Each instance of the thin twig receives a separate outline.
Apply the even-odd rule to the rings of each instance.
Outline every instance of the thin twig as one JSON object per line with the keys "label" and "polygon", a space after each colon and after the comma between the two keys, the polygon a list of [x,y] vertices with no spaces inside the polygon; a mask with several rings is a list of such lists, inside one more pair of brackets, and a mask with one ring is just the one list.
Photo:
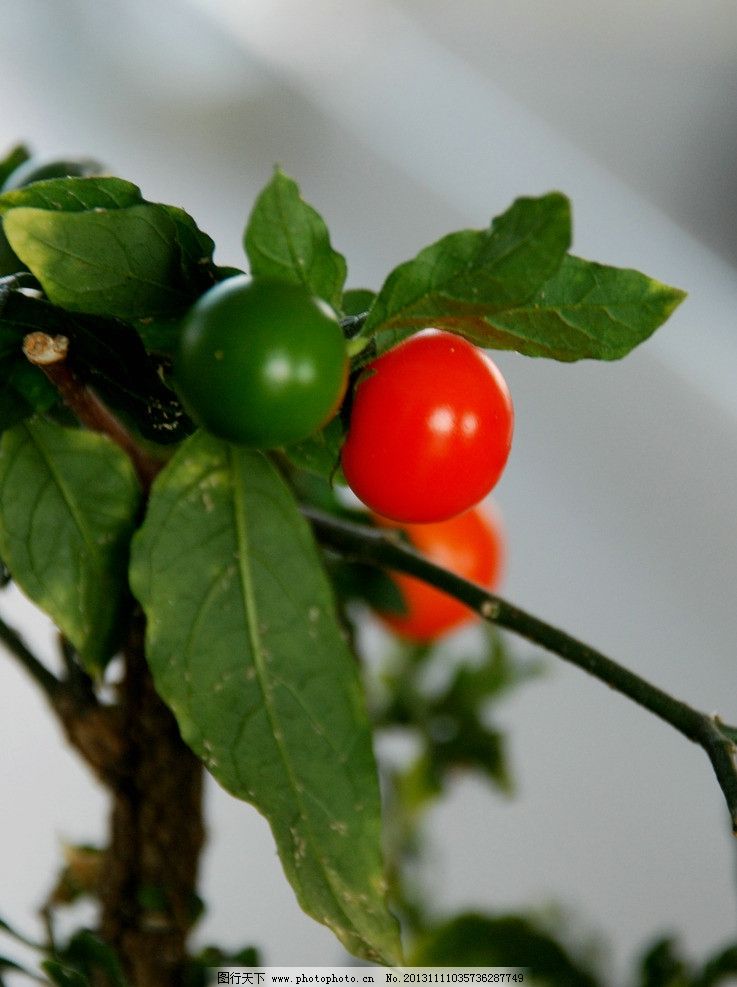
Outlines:
{"label": "thin twig", "polygon": [[30,650],[17,632],[0,619],[0,640],[11,654],[17,660],[43,692],[52,702],[57,699],[63,687],[61,682]]}
{"label": "thin twig", "polygon": [[690,740],[703,748],[709,758],[729,809],[733,832],[737,835],[737,777],[735,728],[723,727],[718,718],[699,711],[672,696],[597,650],[484,589],[434,564],[410,548],[395,531],[386,532],[340,519],[309,507],[302,507],[303,513],[311,522],[321,542],[342,555],[414,576],[452,595],[490,622],[514,632],[584,670],[656,715]]}
{"label": "thin twig", "polygon": [[123,425],[89,388],[77,378],[66,361],[69,343],[65,336],[52,337],[42,332],[34,332],[24,337],[23,350],[29,362],[40,368],[55,387],[66,404],[84,426],[93,431],[105,434],[127,454],[132,463],[144,490],[149,489],[162,464],[142,449]]}
{"label": "thin twig", "polygon": [[351,339],[358,335],[362,329],[366,321],[368,314],[367,310],[365,312],[358,314],[344,317],[341,321],[341,327],[346,338]]}

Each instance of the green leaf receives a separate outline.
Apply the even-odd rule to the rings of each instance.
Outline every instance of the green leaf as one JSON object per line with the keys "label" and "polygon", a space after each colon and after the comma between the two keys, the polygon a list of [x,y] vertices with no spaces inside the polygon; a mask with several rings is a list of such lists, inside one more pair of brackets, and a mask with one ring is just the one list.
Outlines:
{"label": "green leaf", "polygon": [[150,353],[173,357],[177,349],[182,330],[182,317],[176,317],[160,317],[156,318],[150,317],[136,320],[134,324],[146,350]]}
{"label": "green leaf", "polygon": [[312,294],[330,303],[338,312],[346,273],[345,259],[331,247],[327,228],[319,214],[301,198],[297,184],[278,169],[272,179],[256,200],[247,225],[244,242],[252,275],[302,285]]}
{"label": "green leaf", "polygon": [[[204,262],[205,252],[214,248],[214,244],[207,235],[198,230],[190,216],[172,207],[166,207],[176,221],[178,213],[181,222],[178,231],[178,240],[184,257],[188,257],[187,280],[190,285],[199,285],[202,291],[221,281],[244,274],[242,270],[232,267],[218,266],[211,263],[206,267]],[[180,314],[175,316],[149,317],[136,320],[135,326],[148,352],[170,356],[175,355],[182,330],[182,319]],[[186,224],[184,230],[181,223]],[[186,216],[186,221],[180,218]]]}
{"label": "green leaf", "polygon": [[191,300],[181,283],[180,260],[177,225],[166,210],[151,204],[142,204],[120,209],[79,212],[60,212],[28,207],[13,208],[3,217],[4,230],[12,248],[38,279],[51,302],[69,310],[127,318],[139,318],[183,309]]}
{"label": "green leaf", "polygon": [[22,350],[23,337],[36,327],[18,326],[9,315],[16,299],[31,300],[8,289],[7,284],[0,288],[0,432],[31,416],[37,411],[46,411],[58,402],[58,394],[40,369],[29,364]]}
{"label": "green leaf", "polygon": [[365,338],[375,334],[378,352],[384,351],[419,329],[432,326],[466,334],[483,323],[491,314],[526,302],[558,269],[570,244],[571,226],[569,201],[559,193],[551,193],[542,197],[517,199],[503,215],[494,219],[489,229],[479,231],[469,230],[452,233],[420,252],[416,258],[399,266],[387,278],[371,310],[362,334]]}
{"label": "green leaf", "polygon": [[0,189],[3,186],[13,171],[30,158],[30,152],[26,146],[22,144],[18,144],[11,148],[0,161]]}
{"label": "green leaf", "polygon": [[647,947],[640,958],[637,983],[638,987],[716,987],[724,983],[732,984],[737,973],[737,945],[732,944],[722,949],[706,961],[698,972],[693,964],[684,957],[679,941],[674,937],[666,935],[658,938]]}
{"label": "green leaf", "polygon": [[7,359],[0,360],[0,378],[2,389],[0,393],[0,433],[40,411],[44,411],[52,407],[58,400],[57,392],[39,369],[29,364],[24,357],[23,361]]}
{"label": "green leaf", "polygon": [[639,987],[692,987],[693,983],[690,967],[680,954],[678,943],[673,937],[665,936],[657,940],[648,947],[641,960]]}
{"label": "green leaf", "polygon": [[[28,150],[24,145],[20,144],[12,148],[0,162],[0,190],[13,172],[31,156]],[[11,249],[0,224],[0,277],[23,270],[23,264]]]}
{"label": "green leaf", "polygon": [[71,968],[78,971],[91,981],[96,981],[100,973],[104,974],[104,982],[111,987],[128,987],[119,958],[114,949],[89,930],[83,929],[73,935],[70,941],[61,954],[60,959]]}
{"label": "green leaf", "polygon": [[132,466],[126,456],[104,436],[33,420],[4,433],[0,446],[0,552],[18,585],[38,606],[49,614],[78,651],[88,671],[98,671],[119,644],[120,622],[126,599],[125,569],[129,542],[135,523],[140,495]]}
{"label": "green leaf", "polygon": [[[406,649],[403,662],[398,655],[393,673],[385,676],[385,687],[388,693],[381,716],[381,725],[390,727],[400,725],[412,727],[423,743],[417,762],[409,769],[419,779],[427,775],[427,793],[441,793],[446,777],[455,777],[459,768],[477,770],[504,793],[511,793],[513,785],[507,761],[505,738],[489,721],[490,708],[502,694],[538,672],[538,666],[512,661],[505,648],[502,637],[494,627],[484,626],[482,633],[483,653],[467,656],[455,655],[456,665],[448,675],[450,654],[441,646]],[[446,681],[442,687],[428,691],[425,685],[429,668],[446,672]]]}
{"label": "green leaf", "polygon": [[112,177],[65,177],[42,180],[24,187],[5,192],[0,195],[0,216],[7,214],[10,210],[23,207],[38,208],[48,211],[73,213],[101,209],[120,209],[144,203],[138,186],[121,179]]}
{"label": "green leaf", "polygon": [[464,718],[458,715],[444,715],[440,714],[428,724],[431,733],[433,758],[432,762],[436,769],[449,769],[454,772],[459,768],[474,768],[483,774],[503,792],[510,794],[513,788],[507,765],[506,744],[503,736],[499,731],[487,726],[478,719],[469,715]]}
{"label": "green leaf", "polygon": [[343,295],[341,309],[346,316],[357,316],[362,314],[370,309],[376,297],[376,293],[368,289],[347,289]]}
{"label": "green leaf", "polygon": [[525,917],[514,915],[491,917],[474,913],[465,913],[429,931],[415,946],[410,965],[421,966],[518,966],[527,968],[526,980],[530,977],[535,984],[550,987],[597,987],[598,981],[583,963],[572,957],[562,944]]}
{"label": "green leaf", "polygon": [[402,614],[406,613],[406,606],[401,593],[396,584],[383,570],[367,565],[349,562],[341,559],[329,559],[328,570],[337,595],[345,603],[358,600],[383,613]]}
{"label": "green leaf", "polygon": [[27,269],[12,250],[9,244],[2,228],[2,224],[0,221],[0,277],[4,277],[10,275],[18,273]]}
{"label": "green leaf", "polygon": [[214,244],[187,213],[177,207],[145,202],[137,185],[112,177],[69,177],[44,180],[0,195],[0,210],[6,235],[16,246],[15,252],[34,273],[53,302],[70,310],[127,318],[164,317],[179,313],[217,280],[212,260]]}
{"label": "green leaf", "polygon": [[[8,210],[19,207],[36,207],[54,211],[75,212],[99,208],[119,208],[129,205],[137,205],[143,201],[137,186],[116,178],[72,178],[67,177],[38,181],[32,185],[7,191],[0,195],[0,220]],[[28,269],[12,250],[0,223],[0,275],[9,274]]]}
{"label": "green leaf", "polygon": [[330,481],[341,482],[340,453],[344,438],[344,430],[339,417],[335,417],[327,426],[300,442],[290,444],[283,449],[284,454],[291,463],[298,468],[322,477]]}
{"label": "green leaf", "polygon": [[722,950],[706,962],[699,976],[695,982],[695,987],[714,987],[737,975],[737,945],[732,945]]}
{"label": "green leaf", "polygon": [[225,951],[220,946],[210,945],[203,949],[189,960],[184,972],[184,977],[182,987],[212,987],[213,967],[256,967],[263,966],[258,950],[251,946],[232,951]]}
{"label": "green leaf", "polygon": [[194,296],[200,295],[217,282],[212,262],[215,245],[211,237],[200,230],[192,217],[181,208],[162,204],[159,208],[165,211],[174,222],[180,259],[180,272],[182,281]]}
{"label": "green leaf", "polygon": [[26,186],[36,182],[59,178],[100,176],[106,174],[107,170],[105,166],[96,160],[87,157],[50,159],[38,158],[34,156],[13,171],[2,186],[2,192]]}
{"label": "green leaf", "polygon": [[563,361],[571,361],[587,358],[603,360],[619,359],[650,336],[666,320],[685,297],[685,292],[661,283],[633,270],[606,266],[569,255],[557,272],[528,304],[491,315],[487,325],[481,325],[468,334],[472,341],[484,346],[501,349],[512,349],[529,356],[541,356]]}
{"label": "green leaf", "polygon": [[53,959],[49,959],[42,962],[41,966],[55,987],[91,987],[91,981],[88,977],[72,967]]}
{"label": "green leaf", "polygon": [[397,811],[404,817],[405,824],[408,828],[410,841],[419,839],[420,816],[429,804],[442,795],[444,778],[433,763],[428,753],[423,753],[400,771],[393,772],[391,779],[392,799]]}
{"label": "green leaf", "polygon": [[356,663],[340,634],[330,590],[310,530],[299,513],[290,491],[265,457],[198,433],[186,440],[154,484],[147,517],[132,546],[131,585],[147,616],[147,653],[158,691],[177,717],[182,735],[225,789],[256,806],[270,822],[286,873],[304,910],[331,928],[350,951],[377,962],[396,962],[399,951],[396,924],[387,911],[380,848],[380,802],[370,734]]}

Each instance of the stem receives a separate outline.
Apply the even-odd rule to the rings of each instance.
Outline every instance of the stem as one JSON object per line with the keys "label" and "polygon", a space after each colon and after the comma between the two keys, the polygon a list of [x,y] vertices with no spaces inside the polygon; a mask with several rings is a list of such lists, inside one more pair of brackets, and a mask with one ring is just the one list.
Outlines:
{"label": "stem", "polygon": [[359,314],[345,317],[341,321],[341,325],[347,344],[347,351],[351,364],[352,371],[358,369],[370,360],[375,351],[374,339],[361,335],[368,317],[368,310]]}
{"label": "stem", "polygon": [[364,325],[368,315],[368,311],[355,315],[347,316],[341,320],[341,327],[347,340],[358,336]]}
{"label": "stem", "polygon": [[408,547],[398,532],[381,532],[370,527],[345,521],[304,506],[303,513],[311,522],[321,542],[340,553],[364,562],[399,571],[416,577],[452,595],[475,611],[483,618],[515,633],[584,670],[668,723],[688,739],[702,747],[709,758],[727,803],[733,831],[737,836],[737,778],[735,728],[722,727],[719,719],[694,709],[588,645],[478,586],[434,564]]}
{"label": "stem", "polygon": [[55,387],[66,404],[83,425],[94,431],[105,434],[127,454],[133,464],[144,491],[149,489],[162,464],[142,449],[122,424],[89,388],[77,378],[67,363],[68,339],[63,336],[52,337],[42,332],[34,332],[24,337],[23,350],[29,362],[40,368]]}
{"label": "stem", "polygon": [[37,279],[28,271],[20,271],[16,273],[0,277],[0,312],[10,293],[20,288],[30,288],[39,289],[40,285]]}

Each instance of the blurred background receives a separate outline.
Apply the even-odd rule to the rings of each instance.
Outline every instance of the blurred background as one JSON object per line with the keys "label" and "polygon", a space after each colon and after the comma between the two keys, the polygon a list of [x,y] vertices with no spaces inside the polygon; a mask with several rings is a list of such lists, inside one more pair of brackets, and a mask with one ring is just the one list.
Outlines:
{"label": "blurred background", "polygon": [[[241,234],[250,205],[278,161],[325,217],[335,246],[349,257],[349,286],[378,288],[390,268],[451,229],[484,225],[516,197],[560,188],[574,200],[575,252],[602,262],[634,267],[690,293],[670,323],[621,365],[560,365],[503,354],[498,360],[515,398],[518,426],[511,461],[494,497],[506,521],[510,549],[505,596],[592,643],[694,705],[737,721],[735,658],[737,635],[737,386],[737,19],[732,2],[563,0],[555,4],[522,0],[312,0],[105,0],[3,0],[0,39],[3,90],[0,149],[24,139],[42,156],[91,155],[142,186],[146,198],[183,205],[216,240],[218,262],[242,265]],[[735,936],[737,870],[722,797],[704,755],[665,725],[552,657],[546,675],[502,706],[519,790],[513,800],[502,799],[477,782],[459,780],[450,800],[431,814],[432,889],[440,910],[472,906],[492,910],[563,905],[579,940],[605,939],[611,984],[624,982],[632,955],[658,932],[675,931],[698,956]],[[46,892],[63,842],[100,842],[104,833],[104,800],[66,748],[30,683],[7,661],[0,663],[0,785],[0,914],[27,927]],[[267,827],[250,807],[233,802],[213,785],[208,792],[211,842],[204,864],[204,895],[210,907],[199,939],[257,943],[272,964],[329,964],[342,959],[332,936],[301,914],[281,873]],[[18,595],[2,594],[0,612],[41,648],[49,648],[48,628]]]}

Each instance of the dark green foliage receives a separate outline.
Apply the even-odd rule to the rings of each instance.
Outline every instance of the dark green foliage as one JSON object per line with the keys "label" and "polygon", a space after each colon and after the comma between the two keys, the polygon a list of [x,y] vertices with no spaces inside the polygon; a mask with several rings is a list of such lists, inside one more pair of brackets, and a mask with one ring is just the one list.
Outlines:
{"label": "dark green foliage", "polygon": [[22,164],[30,158],[30,151],[24,144],[18,144],[11,148],[0,161],[0,189],[2,188],[12,173]]}
{"label": "dark green foliage", "polygon": [[682,291],[663,285],[635,271],[610,268],[566,254],[570,241],[569,201],[556,192],[537,199],[519,199],[486,230],[454,232],[419,253],[417,257],[395,269],[388,277],[369,312],[362,335],[372,340],[380,353],[425,326],[447,329],[487,348],[515,350],[526,355],[568,361],[586,358],[611,360],[622,357],[661,325],[685,296]]}
{"label": "dark green foliage", "polygon": [[737,944],[732,944],[717,952],[700,966],[684,957],[678,939],[672,936],[664,936],[654,941],[644,952],[639,962],[639,978],[636,987],[715,987],[722,984],[732,984],[737,973]]}
{"label": "dark green foliage", "polygon": [[51,616],[80,654],[88,671],[98,673],[120,644],[128,599],[125,569],[129,543],[136,522],[141,494],[129,459],[105,436],[34,419],[5,432],[0,443],[0,552],[15,581],[29,597]]}
{"label": "dark green foliage", "polygon": [[249,218],[244,237],[244,243],[250,266],[250,273],[255,277],[271,279],[303,286],[313,295],[323,299],[339,312],[346,273],[346,260],[332,248],[327,228],[319,214],[301,198],[298,185],[277,169],[271,181],[257,199]]}
{"label": "dark green foliage", "polygon": [[71,985],[86,983],[96,983],[100,974],[103,974],[110,987],[130,987],[125,977],[117,954],[95,934],[89,930],[83,929],[73,935],[66,946],[59,952],[57,957],[60,966],[64,966],[69,972],[75,971],[81,979],[76,981],[73,977],[67,981],[59,980],[60,987],[66,982]]}
{"label": "dark green foliage", "polygon": [[146,202],[135,185],[113,178],[59,178],[41,182],[0,196],[0,210],[4,231],[13,250],[38,279],[50,301],[66,310],[129,319],[145,319],[180,314],[215,281],[212,262],[213,243],[180,208]]}
{"label": "dark green foliage", "polygon": [[553,937],[527,918],[516,915],[493,917],[467,912],[429,931],[416,945],[412,957],[413,965],[510,966],[526,968],[525,980],[541,987],[602,987],[601,982],[587,969],[586,964],[573,956]]}
{"label": "dark green foliage", "polygon": [[239,950],[227,951],[217,946],[208,946],[191,959],[190,963],[185,973],[183,987],[209,987],[212,983],[212,971],[214,967],[259,967],[262,962],[258,951],[253,947],[245,947]]}
{"label": "dark green foliage", "polygon": [[417,807],[440,792],[449,776],[459,769],[472,769],[480,772],[502,791],[510,791],[511,783],[502,735],[490,722],[491,707],[503,693],[536,672],[534,666],[527,667],[512,662],[500,636],[492,627],[484,630],[484,646],[481,652],[456,660],[441,686],[429,689],[425,684],[431,663],[447,664],[450,658],[441,645],[408,647],[384,677],[386,695],[385,706],[378,712],[379,725],[402,725],[417,734],[421,742],[421,752],[403,779],[405,799],[410,794]]}

